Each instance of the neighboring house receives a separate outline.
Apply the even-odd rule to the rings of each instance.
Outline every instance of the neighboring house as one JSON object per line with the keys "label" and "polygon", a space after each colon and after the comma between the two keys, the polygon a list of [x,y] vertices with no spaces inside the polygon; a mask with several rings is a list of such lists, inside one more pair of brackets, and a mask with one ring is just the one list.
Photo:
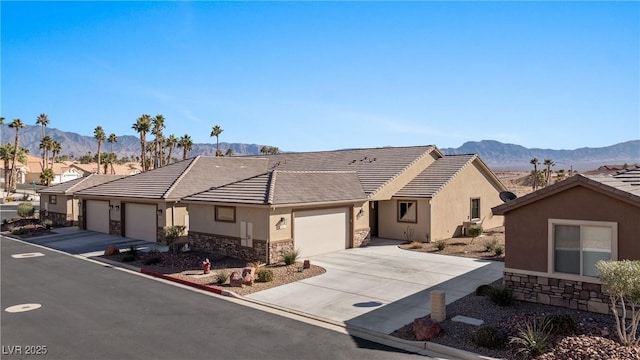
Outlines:
{"label": "neighboring house", "polygon": [[603,294],[595,265],[598,260],[621,260],[625,259],[640,260],[640,167],[635,167],[611,176],[593,176],[577,175],[522,197],[493,208],[493,213],[505,216],[505,231],[507,256],[505,260],[504,283],[514,289],[517,299],[603,313],[609,312],[609,298]]}
{"label": "neighboring house", "polygon": [[80,227],[90,230],[154,242],[164,240],[164,227],[176,225],[189,226],[189,215],[185,205],[179,201],[184,197],[217,186],[247,178],[267,170],[267,160],[250,158],[222,158],[199,156],[159,168],[136,174],[102,185],[75,192],[75,195],[82,200]]}
{"label": "neighboring house", "polygon": [[[116,164],[104,164],[104,162],[101,166],[101,174],[128,175],[133,175],[137,174],[141,172],[140,164],[136,163]],[[83,173],[84,176],[97,173],[97,163],[92,163],[84,164],[75,162],[71,166]]]}
{"label": "neighboring house", "polygon": [[83,200],[85,220],[83,226],[88,229],[151,241],[163,241],[163,228],[172,225],[188,226],[188,239],[193,248],[224,253],[231,256],[270,263],[278,261],[282,250],[298,249],[304,257],[367,244],[371,236],[403,240],[432,241],[461,235],[465,227],[478,222],[489,228],[503,225],[502,217],[492,215],[491,208],[502,203],[498,194],[506,189],[477,155],[445,156],[434,146],[397,147],[237,157],[197,157],[74,193]]}
{"label": "neighboring house", "polygon": [[77,225],[80,213],[79,202],[74,193],[81,190],[115,180],[122,178],[122,175],[100,175],[92,174],[88,176],[66,181],[60,184],[39,190],[40,200],[41,218],[50,220],[57,225]]}
{"label": "neighboring house", "polygon": [[[17,168],[16,177],[17,184],[23,184],[27,182],[27,178],[30,171],[30,165],[33,160],[38,158],[29,155],[27,159],[27,164],[20,163],[22,162],[17,162],[16,167]],[[8,161],[8,168],[4,170],[4,162],[0,160],[0,181],[3,185],[4,189],[5,172],[10,176],[11,171],[12,161]]]}

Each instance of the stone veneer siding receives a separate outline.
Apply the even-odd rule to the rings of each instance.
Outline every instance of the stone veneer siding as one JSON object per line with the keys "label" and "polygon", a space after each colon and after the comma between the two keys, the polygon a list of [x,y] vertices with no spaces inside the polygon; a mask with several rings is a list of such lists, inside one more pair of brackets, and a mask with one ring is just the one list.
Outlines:
{"label": "stone veneer siding", "polygon": [[600,284],[572,280],[568,280],[508,272],[505,271],[503,281],[505,286],[513,289],[516,299],[531,302],[593,312],[606,314],[610,312],[610,301],[608,296],[604,295]]}
{"label": "stone veneer siding", "polygon": [[273,264],[282,261],[281,253],[284,251],[294,251],[294,243],[292,239],[288,239],[286,240],[282,240],[269,243],[269,259],[268,263]]}
{"label": "stone veneer siding", "polygon": [[112,235],[121,236],[121,221],[115,220],[110,220],[109,223],[109,234]]}
{"label": "stone veneer siding", "polygon": [[221,235],[204,233],[189,231],[188,236],[189,246],[195,250],[222,254],[231,257],[248,261],[257,261],[268,262],[267,255],[267,242],[264,240],[253,239],[253,247],[241,246],[241,242],[240,238]]}
{"label": "stone veneer siding", "polygon": [[358,229],[354,231],[353,247],[355,248],[360,247],[364,247],[368,245],[370,241],[370,228],[364,228],[362,229]]}
{"label": "stone veneer siding", "polygon": [[72,226],[74,225],[72,220],[67,220],[67,214],[63,213],[51,212],[46,212],[45,219],[51,220],[53,226],[61,226],[59,225],[68,226]]}

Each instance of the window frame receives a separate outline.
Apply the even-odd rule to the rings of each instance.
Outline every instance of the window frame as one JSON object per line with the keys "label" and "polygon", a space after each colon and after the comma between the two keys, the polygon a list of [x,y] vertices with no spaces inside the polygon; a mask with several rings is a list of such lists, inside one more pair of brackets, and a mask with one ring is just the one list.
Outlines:
{"label": "window frame", "polygon": [[[214,210],[214,217],[216,222],[220,222],[235,223],[236,221],[236,207],[232,206],[215,205]],[[220,210],[232,210],[232,219],[227,216],[225,218],[224,214],[220,215]]]}
{"label": "window frame", "polygon": [[48,200],[49,204],[56,205],[57,203],[57,195],[53,194],[49,194],[49,196]]}
{"label": "window frame", "polygon": [[[414,224],[418,222],[418,204],[417,200],[397,200],[397,222],[404,223],[410,223]],[[413,205],[414,207],[414,219],[412,220],[403,220],[401,216],[401,208],[403,203],[409,203]]]}
{"label": "window frame", "polygon": [[[583,249],[582,227],[586,226],[607,227],[611,229],[611,242],[610,246],[611,256],[611,260],[618,261],[618,222],[564,219],[548,219],[548,238],[547,273],[557,278],[587,282],[599,282],[599,278],[586,275],[583,275],[583,257],[584,247]],[[579,266],[580,274],[575,274],[555,271],[555,250],[554,225],[580,226],[580,264]]]}
{"label": "window frame", "polygon": [[[479,197],[475,197],[470,199],[470,213],[469,217],[471,221],[478,220],[482,219],[481,218],[481,198]],[[475,217],[473,216],[474,208],[474,202],[477,201],[477,215],[479,216]]]}

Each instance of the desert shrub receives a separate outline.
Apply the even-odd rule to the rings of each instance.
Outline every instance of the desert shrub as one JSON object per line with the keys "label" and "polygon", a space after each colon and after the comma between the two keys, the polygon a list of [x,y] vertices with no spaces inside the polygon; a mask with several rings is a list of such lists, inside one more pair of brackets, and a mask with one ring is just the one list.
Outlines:
{"label": "desert shrub", "polygon": [[621,261],[598,261],[595,266],[599,273],[599,278],[605,291],[609,296],[611,304],[611,308],[616,320],[616,328],[619,339],[623,345],[634,346],[640,345],[640,337],[638,337],[638,330],[640,323],[640,261],[625,260]]}
{"label": "desert shrub", "polygon": [[495,256],[499,256],[503,254],[504,252],[504,247],[500,245],[497,245],[493,250],[493,254],[494,252]]}
{"label": "desert shrub", "polygon": [[28,233],[29,231],[28,229],[21,227],[19,228],[15,228],[12,230],[11,231],[12,234],[17,235],[23,235]]}
{"label": "desert shrub", "polygon": [[499,285],[497,286],[490,286],[489,291],[488,289],[487,295],[492,302],[499,306],[508,306],[512,304],[515,298],[514,297],[513,290],[509,288],[504,286]]}
{"label": "desert shrub", "polygon": [[166,243],[172,252],[177,253],[179,248],[177,241],[184,232],[186,228],[184,225],[176,225],[172,226],[168,226],[164,228],[164,234]]}
{"label": "desert shrub", "polygon": [[571,335],[575,333],[576,327],[575,323],[571,315],[567,314],[551,314],[543,317],[542,323],[546,324],[549,328],[549,331],[554,335]]}
{"label": "desert shrub", "polygon": [[256,274],[256,280],[259,282],[269,282],[273,280],[274,279],[274,275],[272,270],[263,268],[263,269],[258,270]]}
{"label": "desert shrub", "polygon": [[227,282],[230,276],[229,272],[221,271],[217,273],[216,274],[215,278],[217,284],[221,285]]}
{"label": "desert shrub", "polygon": [[467,230],[468,235],[472,237],[471,244],[475,239],[475,238],[481,235],[483,231],[483,230],[482,226],[478,225],[474,225],[469,227],[468,232]]}
{"label": "desert shrub", "polygon": [[447,245],[445,241],[444,240],[440,240],[435,243],[435,244],[438,251],[440,251],[444,250]]}
{"label": "desert shrub", "polygon": [[15,199],[11,196],[7,196],[5,200],[7,202],[13,202],[14,200]]}
{"label": "desert shrub", "polygon": [[42,224],[46,229],[50,229],[53,225],[53,221],[48,219],[42,221]]}
{"label": "desert shrub", "polygon": [[123,262],[132,262],[136,260],[136,257],[133,255],[128,253],[124,255],[122,259]]}
{"label": "desert shrub", "polygon": [[488,241],[485,243],[485,251],[488,252],[494,252],[495,248],[499,245],[498,244],[497,238],[496,240],[495,237]]}
{"label": "desert shrub", "polygon": [[288,265],[294,265],[297,260],[299,256],[299,251],[300,250],[296,249],[295,250],[283,251],[281,255],[285,264]]}
{"label": "desert shrub", "polygon": [[130,255],[134,257],[134,259],[137,258],[138,254],[138,250],[136,245],[130,245],[130,246],[127,252],[125,253],[128,255]]}
{"label": "desert shrub", "polygon": [[409,245],[409,249],[420,249],[424,248],[424,243],[423,243],[419,241],[412,241]]}
{"label": "desert shrub", "polygon": [[517,354],[522,354],[528,357],[536,357],[542,354],[549,346],[552,340],[552,334],[550,330],[550,326],[545,322],[543,321],[539,323],[527,323],[525,327],[518,330],[518,335],[510,338],[510,344],[515,345]]}
{"label": "desert shrub", "polygon": [[18,215],[23,218],[33,216],[34,212],[34,207],[32,203],[28,202],[23,202],[18,205],[17,210]]}
{"label": "desert shrub", "polygon": [[496,327],[488,325],[484,325],[479,328],[474,334],[473,338],[473,342],[478,346],[491,349],[503,347],[507,339],[506,335],[501,330]]}
{"label": "desert shrub", "polygon": [[489,291],[490,291],[491,287],[490,285],[485,284],[477,287],[475,293],[478,296],[487,296]]}

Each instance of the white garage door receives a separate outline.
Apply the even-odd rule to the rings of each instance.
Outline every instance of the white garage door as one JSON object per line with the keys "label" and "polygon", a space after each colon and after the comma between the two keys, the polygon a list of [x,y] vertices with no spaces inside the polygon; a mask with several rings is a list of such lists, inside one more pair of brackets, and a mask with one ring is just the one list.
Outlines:
{"label": "white garage door", "polygon": [[301,257],[306,257],[344,249],[349,247],[349,243],[348,208],[341,208],[337,209],[326,209],[303,211],[296,211],[294,214],[294,244],[296,249],[300,251]]}
{"label": "white garage door", "polygon": [[109,201],[87,200],[84,202],[86,209],[85,208],[86,222],[86,229],[89,230],[104,233],[109,233]]}
{"label": "white garage door", "polygon": [[156,231],[156,205],[150,204],[126,203],[125,206],[125,237],[153,242],[157,242]]}

